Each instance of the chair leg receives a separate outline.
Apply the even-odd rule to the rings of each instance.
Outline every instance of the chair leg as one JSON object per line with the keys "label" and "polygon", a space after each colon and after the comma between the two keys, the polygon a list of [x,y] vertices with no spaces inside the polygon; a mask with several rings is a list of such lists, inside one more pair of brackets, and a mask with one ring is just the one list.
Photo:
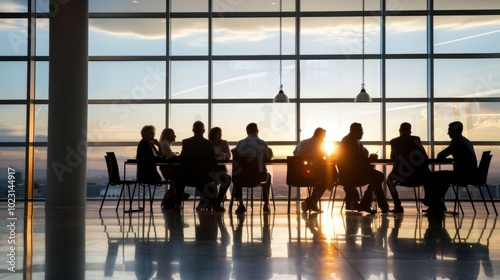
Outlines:
{"label": "chair leg", "polygon": [[476,210],[471,194],[469,190],[468,185],[466,185],[464,186],[466,190],[471,204],[475,214],[477,213]]}
{"label": "chair leg", "polygon": [[121,201],[121,197],[122,197],[125,186],[125,184],[123,184],[121,189],[119,197],[115,211],[118,211],[119,206]]}
{"label": "chair leg", "polygon": [[153,193],[152,197],[150,194],[150,211],[153,211],[153,204],[155,196],[157,186],[153,186]]}
{"label": "chair leg", "polygon": [[103,205],[104,202],[106,198],[109,186],[111,185],[108,183],[106,188],[105,193],[101,202],[101,207],[100,205],[99,213],[101,212]]}
{"label": "chair leg", "polygon": [[331,192],[330,191],[329,206],[330,204],[330,200],[331,202],[331,213],[333,213],[334,205],[336,197],[337,186],[335,185],[334,185]]}
{"label": "chair leg", "polygon": [[234,184],[233,187],[231,191],[231,197],[229,207],[229,212],[232,212],[233,203],[234,199],[234,195],[235,189]]}
{"label": "chair leg", "polygon": [[464,212],[459,199],[458,188],[459,188],[458,185],[456,186],[452,186],[452,188],[455,194],[454,211],[454,213],[458,213],[457,208],[457,203],[458,205],[458,206],[461,211],[462,215],[464,215]]}
{"label": "chair leg", "polygon": [[271,184],[270,183],[271,194],[273,205],[273,210],[275,213],[276,209],[274,195],[273,185]]}
{"label": "chair leg", "polygon": [[488,209],[484,195],[481,189],[481,187],[479,184],[477,187],[480,193],[483,203],[488,215],[490,214],[489,211],[489,209]]}
{"label": "chair leg", "polygon": [[485,186],[487,191],[490,198],[490,200],[496,215],[498,216],[498,213],[492,197],[491,192],[488,185],[487,184],[483,185]]}
{"label": "chair leg", "polygon": [[419,187],[415,187],[413,188],[414,192],[415,201],[416,205],[417,215],[420,215],[421,211],[419,210],[421,209],[420,204],[421,203],[420,196],[420,191]]}
{"label": "chair leg", "polygon": [[288,185],[288,201],[287,210],[287,214],[291,213],[290,212],[291,200],[291,187],[292,186]]}

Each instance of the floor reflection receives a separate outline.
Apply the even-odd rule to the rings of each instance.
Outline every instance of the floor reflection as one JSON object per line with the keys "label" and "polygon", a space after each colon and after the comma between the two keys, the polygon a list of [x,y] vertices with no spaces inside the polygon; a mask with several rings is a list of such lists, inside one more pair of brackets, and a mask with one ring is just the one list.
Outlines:
{"label": "floor reflection", "polygon": [[[195,212],[187,205],[183,215],[160,211],[125,214],[115,212],[112,207],[98,214],[99,201],[88,203],[85,214],[62,210],[52,211],[45,209],[42,202],[36,202],[32,216],[28,215],[17,225],[32,225],[32,232],[23,236],[23,227],[16,228],[19,236],[16,250],[18,255],[17,274],[10,274],[4,269],[2,279],[19,279],[21,273],[34,279],[46,278],[55,275],[64,279],[63,274],[71,274],[68,279],[312,279],[494,279],[500,276],[500,236],[496,227],[498,216],[482,214],[431,216],[418,215],[413,202],[407,202],[404,215],[365,215],[355,212],[340,212],[340,208],[329,209],[322,214],[308,213],[286,214],[286,201],[278,202],[276,213],[252,213],[240,214]],[[8,252],[7,242],[2,242],[0,246],[3,252]],[[7,236],[7,229],[0,229],[0,234]],[[83,225],[85,229],[84,240],[82,234]]]}

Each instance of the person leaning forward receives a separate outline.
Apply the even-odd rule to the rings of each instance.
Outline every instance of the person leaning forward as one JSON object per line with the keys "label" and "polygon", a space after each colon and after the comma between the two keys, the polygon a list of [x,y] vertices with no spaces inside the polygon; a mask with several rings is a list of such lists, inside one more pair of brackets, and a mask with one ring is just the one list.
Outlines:
{"label": "person leaning forward", "polygon": [[[382,213],[387,213],[389,207],[382,188],[384,177],[383,173],[374,169],[374,166],[370,164],[370,159],[368,156],[368,152],[360,142],[364,132],[361,123],[352,123],[350,127],[350,132],[341,141],[339,147],[339,183],[344,186],[346,194],[346,208],[349,210],[355,210],[368,212],[374,214],[376,210],[371,209],[370,205],[373,200],[373,193],[375,193],[378,205],[381,209]],[[363,196],[360,203],[357,202],[358,194],[356,187],[360,186],[368,184],[368,187]]]}
{"label": "person leaning forward", "polygon": [[[322,128],[318,127],[311,138],[305,139],[299,142],[293,152],[294,156],[311,156],[315,165],[321,175],[324,173],[324,162],[325,152],[323,147],[324,139],[326,135],[326,130]],[[301,204],[301,208],[303,212],[310,210],[321,213],[323,211],[318,207],[318,203],[320,199],[326,190],[326,186],[324,182],[322,182],[314,187],[312,192],[310,196],[305,199]]]}

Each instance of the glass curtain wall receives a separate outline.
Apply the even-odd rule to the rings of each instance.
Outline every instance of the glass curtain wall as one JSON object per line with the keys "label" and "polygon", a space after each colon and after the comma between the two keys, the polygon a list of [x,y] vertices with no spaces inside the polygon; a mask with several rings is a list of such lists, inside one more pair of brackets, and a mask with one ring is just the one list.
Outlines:
{"label": "glass curtain wall", "polygon": [[[149,1],[89,0],[89,27],[88,176],[87,197],[100,198],[108,181],[104,153],[114,151],[122,168],[125,159],[134,157],[142,126],[149,124],[155,125],[158,138],[164,128],[169,127],[175,130],[178,142],[173,149],[180,152],[180,140],[191,136],[192,122],[202,120],[208,129],[219,126],[232,147],[246,135],[245,127],[250,121],[259,124],[259,136],[270,143],[277,157],[282,158],[292,154],[296,142],[311,136],[316,127],[324,127],[333,151],[353,121],[362,123],[365,131],[363,140],[371,152],[377,152],[380,158],[389,157],[388,140],[398,136],[399,123],[407,121],[413,125],[413,134],[420,136],[430,156],[434,156],[449,143],[447,124],[457,120],[464,122],[464,135],[474,143],[478,158],[484,150],[492,150],[493,157],[488,180],[495,198],[500,198],[500,95],[500,2],[485,0],[365,0],[365,12],[361,1],[301,0],[216,1],[212,0],[153,0]],[[49,1],[5,0],[0,5],[0,167],[4,170],[0,175],[0,198],[7,198],[9,170],[14,172],[17,197],[44,198],[46,193],[49,44],[49,8]],[[286,196],[286,166],[272,166],[275,196]],[[354,98],[360,90],[363,78],[368,92],[373,99],[372,103],[354,103]],[[280,78],[290,103],[278,104],[271,102],[279,90]],[[127,176],[133,178],[136,171],[127,169]],[[120,194],[111,190],[111,197]],[[389,166],[380,170],[390,172]]]}

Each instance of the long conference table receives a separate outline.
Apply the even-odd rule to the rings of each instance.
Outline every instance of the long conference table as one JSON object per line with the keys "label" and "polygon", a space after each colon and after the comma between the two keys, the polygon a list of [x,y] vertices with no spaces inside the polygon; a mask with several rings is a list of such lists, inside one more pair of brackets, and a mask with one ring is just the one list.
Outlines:
{"label": "long conference table", "polygon": [[[439,166],[439,169],[441,169],[441,165],[453,165],[454,163],[453,159],[447,159],[429,159],[428,161],[429,165],[435,166]],[[394,164],[394,159],[373,159],[369,162],[374,165],[390,165]],[[263,162],[267,165],[272,165],[287,164],[287,158],[274,158],[274,159]],[[133,165],[137,165],[137,159],[128,159],[124,161],[124,179],[126,179],[127,170],[127,166]],[[157,163],[158,166],[169,165],[180,165],[180,162],[170,162],[172,163],[165,162]],[[337,164],[336,159],[325,160],[325,164],[332,165],[332,166]],[[232,164],[234,160],[216,160],[220,164]],[[133,197],[129,197],[130,209],[128,211],[135,211],[131,209]],[[125,199],[126,193],[124,196],[124,203],[125,205],[126,197]],[[124,211],[129,212],[125,210],[124,210]]]}

